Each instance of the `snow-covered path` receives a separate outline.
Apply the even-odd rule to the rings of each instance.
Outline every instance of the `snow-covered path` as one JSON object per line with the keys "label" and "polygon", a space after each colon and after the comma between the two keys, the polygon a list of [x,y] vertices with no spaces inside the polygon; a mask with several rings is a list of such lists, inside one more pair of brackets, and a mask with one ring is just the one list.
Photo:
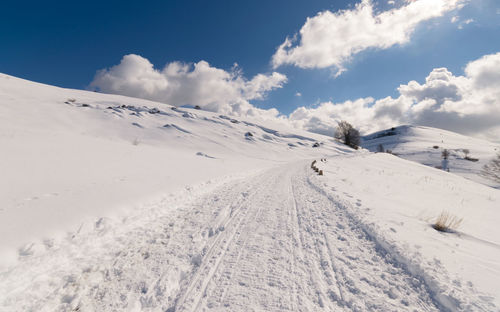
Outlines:
{"label": "snow-covered path", "polygon": [[346,213],[342,205],[338,205],[311,185],[308,179],[313,173],[304,162],[280,166],[253,176],[224,184],[205,194],[188,200],[182,198],[157,204],[134,217],[112,224],[103,219],[91,230],[80,234],[40,255],[28,256],[9,271],[0,274],[0,310],[5,311],[182,311],[363,311],[369,310],[388,311],[431,311],[442,309],[422,281],[408,272],[366,235],[361,226]]}

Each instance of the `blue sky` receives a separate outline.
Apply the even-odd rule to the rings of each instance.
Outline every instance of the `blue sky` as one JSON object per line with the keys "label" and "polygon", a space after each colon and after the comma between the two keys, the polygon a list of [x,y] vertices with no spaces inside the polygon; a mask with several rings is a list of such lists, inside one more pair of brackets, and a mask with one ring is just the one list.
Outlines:
{"label": "blue sky", "polygon": [[[230,72],[234,63],[238,63],[242,78],[248,80],[260,73],[268,75],[277,72],[286,76],[286,82],[276,83],[275,87],[262,91],[260,95],[247,97],[253,106],[264,109],[275,108],[287,116],[301,106],[315,108],[326,102],[338,103],[369,97],[380,99],[389,96],[396,98],[400,95],[397,88],[413,80],[424,83],[427,76],[436,68],[445,67],[456,76],[463,75],[467,63],[500,51],[500,4],[494,0],[482,0],[466,1],[434,18],[422,19],[409,34],[409,39],[402,43],[395,43],[383,48],[368,45],[341,63],[344,71],[336,78],[339,62],[327,66],[321,65],[301,66],[299,58],[289,59],[273,67],[273,55],[286,38],[291,38],[299,32],[309,18],[314,18],[320,12],[338,13],[342,10],[354,11],[361,1],[304,1],[274,0],[270,1],[104,1],[49,1],[5,2],[0,13],[0,37],[3,45],[0,51],[0,72],[35,81],[65,87],[81,89],[88,88],[98,70],[118,65],[124,55],[135,54],[148,60],[157,70],[174,61],[190,64],[205,61],[215,68]],[[374,15],[407,6],[413,2],[422,2],[427,0],[397,1],[373,1]],[[300,45],[300,34],[294,44],[294,48]],[[461,2],[458,0],[439,0],[446,2]],[[327,40],[343,40],[333,36]]]}
{"label": "blue sky", "polygon": [[214,66],[228,69],[237,61],[249,76],[270,70],[270,58],[276,48],[286,36],[295,33],[307,18],[322,10],[348,7],[348,1],[335,2],[335,7],[332,1],[297,1],[292,4],[287,0],[264,1],[150,1],[146,4],[139,1],[87,1],[83,2],[69,1],[10,1],[2,6],[0,24],[2,47],[0,51],[0,68],[2,72],[42,82],[76,88],[85,88],[91,81],[97,70],[114,65],[126,54],[135,53],[147,58],[156,66],[161,67],[167,62],[176,61],[195,62],[205,60]]}

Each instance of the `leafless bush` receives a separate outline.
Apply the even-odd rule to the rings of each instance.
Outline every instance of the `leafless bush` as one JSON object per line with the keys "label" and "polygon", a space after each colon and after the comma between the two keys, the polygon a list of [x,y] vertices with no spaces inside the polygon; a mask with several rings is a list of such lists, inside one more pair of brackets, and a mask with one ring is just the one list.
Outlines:
{"label": "leafless bush", "polygon": [[481,175],[496,182],[500,182],[500,154],[498,154],[496,158],[492,159],[489,163],[485,164],[481,172]]}
{"label": "leafless bush", "polygon": [[459,217],[453,215],[446,211],[442,211],[441,213],[436,219],[435,223],[432,225],[435,230],[443,232],[453,232],[458,229],[458,228],[461,224],[463,220],[463,218],[457,218]]}
{"label": "leafless bush", "polygon": [[379,144],[377,148],[377,152],[381,152],[381,153],[385,152],[385,150],[383,144]]}

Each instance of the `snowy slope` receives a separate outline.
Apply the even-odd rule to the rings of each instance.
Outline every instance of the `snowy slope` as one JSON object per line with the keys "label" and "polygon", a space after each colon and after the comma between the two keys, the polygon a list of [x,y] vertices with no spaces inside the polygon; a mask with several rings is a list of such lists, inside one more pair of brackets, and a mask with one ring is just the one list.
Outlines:
{"label": "snowy slope", "polygon": [[[348,150],[327,137],[290,129],[278,124],[269,124],[264,127],[249,121],[237,120],[214,113],[191,109],[185,109],[139,99],[84,91],[64,89],[31,82],[6,75],[0,75],[0,148],[2,160],[0,164],[0,265],[13,262],[18,256],[18,248],[32,241],[64,235],[99,217],[115,215],[134,209],[134,205],[196,183],[257,170],[292,160],[322,155],[327,152]],[[315,142],[324,143],[320,148],[312,148]]]}
{"label": "snowy slope", "polygon": [[[350,150],[327,137],[289,128],[285,124],[236,118],[205,111],[183,108],[132,98],[51,87],[0,74],[0,260],[0,311],[416,311],[500,311],[500,232],[498,228],[500,191],[462,177],[390,155]],[[454,233],[438,233],[430,225],[442,210],[464,219],[462,226]],[[309,166],[314,158],[325,174],[319,177]],[[471,158],[481,153],[471,148]]]}
{"label": "snowy slope", "polygon": [[[363,137],[362,147],[374,152],[378,151],[380,143],[385,150],[390,150],[397,156],[429,166],[434,167],[441,167],[441,153],[445,148],[450,152],[449,163],[449,171],[453,173],[483,184],[498,188],[500,185],[481,176],[481,170],[485,164],[495,157],[500,151],[500,145],[486,141],[435,128],[419,126],[409,126],[405,125],[377,132]],[[464,149],[468,150],[469,154],[464,154]],[[467,155],[471,160],[466,159]]]}

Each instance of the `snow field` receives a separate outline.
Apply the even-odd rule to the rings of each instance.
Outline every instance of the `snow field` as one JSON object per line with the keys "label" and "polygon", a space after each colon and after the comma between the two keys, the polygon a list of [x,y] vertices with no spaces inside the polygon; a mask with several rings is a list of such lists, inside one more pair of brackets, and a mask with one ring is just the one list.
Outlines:
{"label": "snow field", "polygon": [[[497,226],[495,222],[499,215],[498,204],[500,197],[499,191],[476,183],[455,175],[409,162],[391,155],[381,153],[339,157],[330,157],[326,163],[317,162],[317,166],[325,172],[325,177],[313,175],[310,180],[312,185],[342,207],[356,221],[378,246],[389,254],[409,272],[425,284],[431,296],[441,310],[454,311],[499,311],[499,300],[500,244]],[[442,210],[464,219],[462,225],[453,233],[441,233],[430,227]]]}
{"label": "snow field", "polygon": [[[100,221],[95,230],[75,238],[55,249],[40,256],[27,257],[18,267],[2,276],[5,297],[1,302],[6,310],[17,311],[33,309],[44,311],[60,310],[99,311],[306,311],[320,310],[351,311],[377,310],[382,311],[397,310],[452,311],[437,296],[438,289],[432,289],[422,276],[410,270],[366,231],[364,224],[351,214],[352,209],[326,195],[313,184],[323,178],[312,173],[308,163],[301,162],[276,167],[251,177],[229,182],[215,188],[209,192],[196,195],[187,193],[174,200],[155,204],[120,224],[106,224],[106,220]],[[189,194],[192,199],[186,202],[182,199]]]}
{"label": "snow field", "polygon": [[[13,265],[26,254],[41,252],[45,249],[44,241],[64,238],[67,232],[75,232],[83,225],[92,224],[99,218],[119,219],[139,205],[181,190],[186,186],[209,180],[270,167],[296,159],[321,155],[326,152],[345,153],[345,149],[327,137],[294,130],[279,124],[266,123],[262,126],[254,121],[231,118],[217,113],[184,108],[133,98],[60,88],[39,84],[0,74],[0,150],[2,157],[0,164],[0,269]],[[311,148],[314,142],[325,142],[321,148]],[[244,135],[249,132],[253,133],[253,140],[247,140]]]}
{"label": "snow field", "polygon": [[[500,238],[498,227],[500,193],[477,176],[479,166],[496,147],[437,129],[404,126],[400,136],[383,137],[400,156],[422,163],[415,163],[387,154],[351,150],[328,137],[296,130],[266,120],[254,121],[132,98],[45,86],[0,74],[0,260],[0,311],[416,311],[500,311]],[[454,233],[440,233],[431,228],[432,221],[444,210],[465,220]],[[439,152],[432,147],[433,143],[457,152],[450,163],[451,173],[432,168]],[[480,162],[464,161],[458,153],[460,148],[470,148],[472,157],[480,155]],[[313,158],[323,177],[310,169]]]}

